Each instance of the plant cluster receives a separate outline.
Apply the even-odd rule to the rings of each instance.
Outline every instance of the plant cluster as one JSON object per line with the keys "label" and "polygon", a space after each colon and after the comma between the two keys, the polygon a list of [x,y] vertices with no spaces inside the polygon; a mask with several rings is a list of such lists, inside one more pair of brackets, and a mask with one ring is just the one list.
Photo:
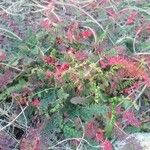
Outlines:
{"label": "plant cluster", "polygon": [[[1,44],[0,55],[0,124],[0,129],[1,135],[0,144],[4,142],[0,148],[7,150],[11,148],[23,150],[74,149],[81,150],[91,149],[113,150],[113,144],[115,140],[121,138],[127,141],[129,134],[137,132],[149,132],[149,115],[150,97],[149,93],[150,83],[150,75],[149,70],[150,64],[149,60],[150,56],[149,49],[149,35],[150,31],[149,12],[149,4],[145,1],[132,1],[128,0],[124,1],[118,0],[86,0],[82,1],[78,0],[51,0],[47,1],[39,0],[40,1],[33,0],[25,2],[17,1],[10,3],[4,2],[0,3],[0,23],[1,21],[0,30],[2,31],[0,37]],[[142,149],[138,143],[135,149]]]}

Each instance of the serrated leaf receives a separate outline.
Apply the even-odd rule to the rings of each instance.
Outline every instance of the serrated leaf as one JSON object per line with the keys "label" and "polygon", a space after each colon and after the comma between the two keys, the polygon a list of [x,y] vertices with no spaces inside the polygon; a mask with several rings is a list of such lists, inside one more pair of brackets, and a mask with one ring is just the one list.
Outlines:
{"label": "serrated leaf", "polygon": [[99,115],[97,116],[105,115],[106,115],[106,114],[108,111],[108,107],[105,105],[97,104],[93,104],[95,105],[91,105],[86,107],[82,107],[79,111],[79,112],[81,115],[81,116],[84,120],[88,120],[94,117],[92,116],[94,115]]}
{"label": "serrated leaf", "polygon": [[134,103],[132,101],[126,100],[125,102],[124,100],[123,107],[126,109],[132,105]]}
{"label": "serrated leaf", "polygon": [[105,132],[106,130],[105,134],[107,138],[108,136],[108,139],[111,135],[113,128],[113,124],[111,120],[110,120],[106,122]]}
{"label": "serrated leaf", "polygon": [[65,92],[62,88],[58,90],[57,95],[59,99],[64,99],[64,100],[68,98],[69,94],[65,93]]}

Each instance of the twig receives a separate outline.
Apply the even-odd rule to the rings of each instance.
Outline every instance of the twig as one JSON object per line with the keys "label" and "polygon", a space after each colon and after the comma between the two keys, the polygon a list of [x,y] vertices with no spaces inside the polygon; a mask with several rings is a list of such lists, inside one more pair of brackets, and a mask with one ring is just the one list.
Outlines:
{"label": "twig", "polygon": [[0,132],[8,127],[14,123],[24,112],[28,106],[24,107],[17,117],[16,117],[10,122],[5,126],[0,129]]}
{"label": "twig", "polygon": [[80,138],[67,138],[69,139],[65,139],[59,142],[53,146],[48,148],[49,149],[53,149],[57,146],[63,143],[68,141],[77,140],[77,141],[82,140],[87,143],[90,147],[96,148],[100,148],[102,146],[99,145],[95,146],[90,144],[87,140]]}
{"label": "twig", "polygon": [[5,63],[0,63],[0,65],[3,65],[9,67],[18,71],[23,71],[20,69],[15,67]]}
{"label": "twig", "polygon": [[125,112],[129,110],[134,104],[134,102],[136,102],[141,96],[147,87],[147,85],[144,85],[144,86],[141,91],[135,99],[131,106],[128,107],[125,111]]}
{"label": "twig", "polygon": [[80,123],[82,127],[83,132],[82,139],[76,149],[76,150],[80,150],[79,149],[85,136],[85,129],[82,122],[80,118],[78,117],[80,121]]}
{"label": "twig", "polygon": [[20,103],[20,107],[23,113],[25,124],[26,130],[28,128],[28,124],[26,116],[23,110],[23,108]]}
{"label": "twig", "polygon": [[12,32],[4,28],[0,28],[0,30],[1,30],[10,34],[11,34],[19,40],[22,41],[22,40],[19,36]]}

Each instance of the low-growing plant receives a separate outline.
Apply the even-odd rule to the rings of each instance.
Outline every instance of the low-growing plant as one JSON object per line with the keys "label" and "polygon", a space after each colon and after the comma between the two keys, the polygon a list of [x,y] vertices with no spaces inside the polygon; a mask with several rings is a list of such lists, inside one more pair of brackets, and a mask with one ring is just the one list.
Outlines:
{"label": "low-growing plant", "polygon": [[[13,134],[16,148],[22,150],[71,149],[93,149],[112,150],[115,139],[126,139],[130,133],[138,132],[142,131],[149,132],[148,124],[149,120],[149,89],[150,85],[149,64],[149,10],[149,4],[145,1],[124,1],[116,0],[112,1],[106,0],[90,0],[84,1],[74,0],[55,0],[45,1],[41,0],[37,1],[32,0],[26,2],[16,1],[11,3],[5,2],[0,5],[1,12],[0,18],[2,34],[0,37],[1,44],[0,57],[0,95],[1,129],[2,133],[7,132],[7,136]],[[14,132],[14,127],[17,132]]]}

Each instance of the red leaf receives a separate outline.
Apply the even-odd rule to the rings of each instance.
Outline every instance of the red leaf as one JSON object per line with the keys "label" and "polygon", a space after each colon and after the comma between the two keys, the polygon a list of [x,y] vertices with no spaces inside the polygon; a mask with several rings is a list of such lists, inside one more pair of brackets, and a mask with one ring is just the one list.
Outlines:
{"label": "red leaf", "polygon": [[128,16],[127,20],[126,24],[128,25],[130,25],[134,24],[136,18],[138,14],[137,12],[133,11],[129,17]]}
{"label": "red leaf", "polygon": [[105,140],[102,144],[102,146],[103,150],[113,150],[113,148],[111,142],[109,140]]}
{"label": "red leaf", "polygon": [[64,64],[57,65],[56,68],[54,75],[54,77],[58,80],[60,80],[63,74],[64,73],[68,70],[70,66],[69,65],[68,63],[62,63]]}
{"label": "red leaf", "polygon": [[88,57],[87,53],[82,51],[81,53],[81,51],[77,51],[75,54],[76,59],[79,61],[83,61],[87,59]]}
{"label": "red leaf", "polygon": [[122,117],[123,121],[124,121],[129,125],[135,126],[136,127],[140,127],[141,122],[140,124],[140,122],[135,116],[134,112],[130,111],[126,111],[125,113],[124,111],[123,118]]}
{"label": "red leaf", "polygon": [[31,128],[29,129],[28,130],[28,131],[25,137],[23,137],[20,143],[19,148],[21,150],[41,150],[41,141],[40,137],[39,130]]}
{"label": "red leaf", "polygon": [[96,125],[95,121],[91,120],[93,121],[88,122],[85,127],[85,135],[90,138],[94,138],[94,140],[98,129]]}
{"label": "red leaf", "polygon": [[41,103],[39,99],[37,98],[36,98],[32,100],[31,104],[36,107],[39,107]]}
{"label": "red leaf", "polygon": [[69,69],[69,64],[67,63],[63,63],[65,64],[62,64],[60,69],[61,71],[65,71]]}
{"label": "red leaf", "polygon": [[43,19],[41,22],[41,26],[46,29],[48,30],[49,29],[52,27],[52,22],[47,18]]}
{"label": "red leaf", "polygon": [[99,130],[96,134],[96,140],[97,142],[101,142],[104,141],[104,135],[102,130]]}
{"label": "red leaf", "polygon": [[82,31],[81,34],[84,39],[88,39],[92,34],[93,33],[89,30],[84,30],[86,31]]}
{"label": "red leaf", "polygon": [[118,18],[118,14],[111,8],[109,9],[107,9],[107,14],[110,18],[117,19]]}
{"label": "red leaf", "polygon": [[53,72],[49,71],[48,69],[46,72],[46,78],[52,78],[53,76]]}
{"label": "red leaf", "polygon": [[75,39],[75,38],[72,31],[69,29],[68,28],[67,35],[67,39],[72,43]]}
{"label": "red leaf", "polygon": [[100,67],[103,69],[107,68],[108,64],[106,63],[102,60],[100,60],[99,63]]}
{"label": "red leaf", "polygon": [[68,41],[72,43],[72,42],[76,40],[75,35],[76,30],[78,29],[78,25],[80,24],[77,23],[73,23],[69,25],[67,32],[67,39],[70,40]]}
{"label": "red leaf", "polygon": [[56,61],[56,59],[54,57],[50,56],[44,56],[43,59],[44,62],[50,65],[53,65]]}
{"label": "red leaf", "polygon": [[6,58],[6,53],[0,50],[0,62],[5,60]]}

